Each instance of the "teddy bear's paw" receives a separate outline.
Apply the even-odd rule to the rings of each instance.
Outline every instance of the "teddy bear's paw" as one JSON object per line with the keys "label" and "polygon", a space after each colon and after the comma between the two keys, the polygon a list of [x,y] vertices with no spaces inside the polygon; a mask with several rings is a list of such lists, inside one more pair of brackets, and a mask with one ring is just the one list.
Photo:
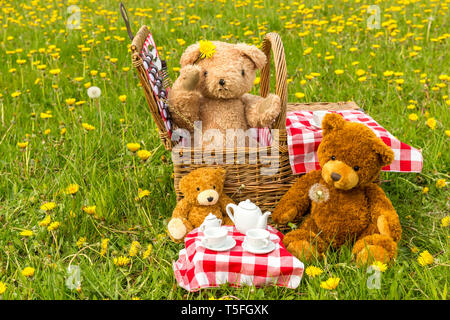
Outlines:
{"label": "teddy bear's paw", "polygon": [[290,242],[286,249],[292,254],[296,257],[302,261],[312,261],[314,257],[317,257],[317,251],[314,245],[310,244],[308,241],[304,240],[296,240],[298,241],[294,241]]}
{"label": "teddy bear's paw", "polygon": [[271,94],[269,94],[261,103],[258,109],[260,117],[260,123],[262,127],[265,127],[270,125],[275,119],[279,114],[281,109],[281,103],[280,99],[277,95]]}
{"label": "teddy bear's paw", "polygon": [[280,224],[286,224],[291,221],[294,220],[297,215],[297,209],[295,208],[291,208],[287,210],[282,212],[281,212],[278,210],[275,211],[272,216],[272,219],[275,223]]}
{"label": "teddy bear's paw", "polygon": [[187,229],[182,220],[178,218],[174,218],[169,221],[168,226],[168,231],[172,238],[176,240],[181,240],[186,235],[187,231]]}
{"label": "teddy bear's paw", "polygon": [[358,252],[356,256],[356,261],[358,266],[362,266],[373,263],[376,261],[379,261],[383,263],[388,263],[391,259],[389,254],[387,250],[381,246],[375,245],[367,245],[367,246]]}
{"label": "teddy bear's paw", "polygon": [[190,91],[195,90],[200,79],[201,69],[199,66],[195,65],[187,65],[180,70],[180,79],[182,82],[181,87],[185,90]]}

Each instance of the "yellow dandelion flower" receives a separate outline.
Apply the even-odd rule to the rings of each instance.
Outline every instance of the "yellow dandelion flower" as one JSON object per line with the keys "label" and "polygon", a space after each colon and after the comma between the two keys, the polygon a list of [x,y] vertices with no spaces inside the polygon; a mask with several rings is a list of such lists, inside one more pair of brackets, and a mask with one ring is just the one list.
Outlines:
{"label": "yellow dandelion flower", "polygon": [[199,43],[200,58],[202,59],[205,58],[211,58],[214,54],[216,51],[216,47],[212,42],[205,40],[200,40]]}
{"label": "yellow dandelion flower", "polygon": [[82,209],[84,212],[90,215],[94,215],[96,212],[96,207],[95,205],[93,206],[84,206]]}
{"label": "yellow dandelion flower", "polygon": [[149,257],[152,251],[152,244],[149,244],[147,247],[147,248],[143,254],[143,259],[145,259]]}
{"label": "yellow dandelion flower", "polygon": [[137,241],[133,241],[131,244],[129,252],[129,256],[132,257],[137,255],[139,251],[140,247],[140,243]]}
{"label": "yellow dandelion flower", "polygon": [[423,195],[424,194],[427,194],[429,192],[429,188],[428,187],[424,187],[422,190]]}
{"label": "yellow dandelion flower", "polygon": [[415,113],[411,113],[413,114],[409,114],[409,120],[413,121],[417,121],[418,119],[418,115]]}
{"label": "yellow dandelion flower", "polygon": [[26,277],[32,277],[34,275],[35,271],[35,269],[31,267],[26,267],[22,270],[21,274]]}
{"label": "yellow dandelion flower", "polygon": [[313,50],[313,48],[311,47],[309,47],[305,49],[303,53],[303,55],[307,55],[311,53]]}
{"label": "yellow dandelion flower", "polygon": [[140,144],[138,143],[127,143],[127,147],[129,151],[133,152],[133,153],[139,150],[140,148]]}
{"label": "yellow dandelion flower", "polygon": [[120,94],[119,99],[122,103],[126,102],[127,98],[127,96],[125,95],[121,95]]}
{"label": "yellow dandelion flower", "polygon": [[100,255],[103,256],[107,253],[108,245],[108,244],[110,240],[109,238],[105,238],[101,240],[101,248]]}
{"label": "yellow dandelion flower", "polygon": [[366,71],[362,69],[358,69],[356,72],[356,75],[360,77],[361,76],[365,74],[366,72]]}
{"label": "yellow dandelion flower", "polygon": [[48,202],[43,204],[42,204],[40,208],[43,211],[47,212],[52,210],[56,207],[56,203],[52,202]]}
{"label": "yellow dandelion flower", "polygon": [[323,273],[323,270],[321,268],[313,266],[309,266],[305,269],[305,273],[309,276],[313,278],[317,276],[318,276]]}
{"label": "yellow dandelion flower", "polygon": [[82,123],[82,127],[87,131],[91,131],[95,130],[95,127],[87,123]]}
{"label": "yellow dandelion flower", "polygon": [[137,156],[143,161],[145,161],[151,156],[151,152],[146,150],[140,150],[137,152]]}
{"label": "yellow dandelion flower", "polygon": [[65,189],[65,193],[68,194],[75,195],[79,190],[79,185],[77,184],[71,184]]}
{"label": "yellow dandelion flower", "polygon": [[81,237],[77,240],[76,244],[78,248],[80,248],[85,244],[87,239],[85,238],[87,237]]}
{"label": "yellow dandelion flower", "polygon": [[344,73],[344,70],[340,69],[338,69],[334,71],[336,75],[340,75]]}
{"label": "yellow dandelion flower", "polygon": [[1,295],[6,291],[7,287],[4,283],[0,281],[0,295]]}
{"label": "yellow dandelion flower", "polygon": [[20,149],[24,149],[28,146],[29,142],[27,141],[25,142],[18,142],[17,145]]}
{"label": "yellow dandelion flower", "polygon": [[74,98],[69,98],[65,100],[66,104],[70,106],[73,105],[76,101],[76,99]]}
{"label": "yellow dandelion flower", "polygon": [[40,227],[41,226],[48,226],[51,222],[51,216],[49,215],[48,214],[45,218],[38,223]]}
{"label": "yellow dandelion flower", "polygon": [[305,95],[305,94],[301,92],[296,92],[295,95],[296,98],[300,99],[306,96]]}
{"label": "yellow dandelion flower", "polygon": [[56,69],[52,69],[48,72],[50,72],[50,74],[54,75],[58,75],[61,71],[61,69],[57,68]]}
{"label": "yellow dandelion flower", "polygon": [[436,182],[436,187],[438,188],[442,188],[446,186],[446,180],[444,179],[438,179]]}
{"label": "yellow dandelion flower", "polygon": [[120,256],[118,257],[113,259],[113,261],[114,265],[119,266],[125,266],[129,264],[131,260],[131,259],[125,256]]}
{"label": "yellow dandelion flower", "polygon": [[426,124],[430,129],[434,130],[436,126],[436,120],[432,117],[430,118],[428,118],[426,122]]}
{"label": "yellow dandelion flower", "polygon": [[371,265],[376,269],[377,269],[381,272],[383,272],[387,270],[387,265],[383,263],[380,261],[376,261]]}
{"label": "yellow dandelion flower", "polygon": [[13,98],[15,98],[21,95],[21,92],[20,91],[16,91],[12,93],[11,96]]}
{"label": "yellow dandelion flower", "polygon": [[261,77],[255,77],[254,83],[252,84],[257,85],[259,84],[261,79],[259,78]]}
{"label": "yellow dandelion flower", "polygon": [[60,222],[56,221],[52,222],[51,222],[49,226],[47,228],[48,231],[53,231],[59,228],[60,226]]}
{"label": "yellow dandelion flower", "polygon": [[428,251],[429,250],[426,250],[422,252],[417,259],[418,263],[422,266],[425,266],[433,263],[434,262],[434,258],[433,257]]}
{"label": "yellow dandelion flower", "polygon": [[150,191],[148,190],[142,190],[140,187],[138,190],[138,196],[134,199],[137,201],[149,195],[150,195]]}
{"label": "yellow dandelion flower", "polygon": [[330,277],[328,280],[321,282],[320,287],[328,290],[332,290],[336,288],[338,285],[340,281],[340,278],[338,278]]}
{"label": "yellow dandelion flower", "polygon": [[26,230],[28,229],[21,231],[20,234],[21,236],[30,237],[34,235],[33,231],[31,230]]}
{"label": "yellow dandelion flower", "polygon": [[450,216],[446,216],[442,218],[441,221],[441,226],[444,227],[448,227],[450,224]]}
{"label": "yellow dandelion flower", "polygon": [[53,117],[51,114],[47,113],[40,113],[40,118],[43,119],[48,119]]}

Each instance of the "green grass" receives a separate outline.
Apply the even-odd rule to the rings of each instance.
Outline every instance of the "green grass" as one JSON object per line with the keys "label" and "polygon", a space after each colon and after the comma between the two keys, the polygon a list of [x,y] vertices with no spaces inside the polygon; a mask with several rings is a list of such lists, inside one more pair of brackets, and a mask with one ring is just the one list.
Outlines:
{"label": "green grass", "polygon": [[[424,168],[421,174],[383,173],[383,188],[397,209],[403,229],[397,262],[381,274],[381,289],[367,289],[367,269],[355,267],[349,248],[327,253],[326,259],[312,263],[325,271],[316,279],[305,276],[296,290],[277,287],[255,288],[232,288],[227,286],[190,293],[177,286],[171,266],[183,245],[172,243],[165,233],[166,224],[176,203],[173,185],[171,157],[161,144],[127,51],[129,43],[118,9],[118,1],[71,1],[81,8],[82,30],[67,30],[67,5],[64,1],[32,2],[0,0],[0,45],[0,245],[0,281],[7,285],[2,299],[203,299],[233,296],[242,299],[448,299],[449,259],[449,229],[440,224],[449,211],[448,186],[439,188],[436,184],[439,179],[449,180],[449,114],[449,11],[445,1],[421,1],[404,5],[396,1],[380,2],[381,29],[367,30],[367,7],[372,1],[283,1],[193,1],[191,5],[167,0],[159,11],[160,1],[126,1],[134,33],[143,24],[149,25],[163,56],[167,59],[172,79],[176,79],[179,57],[185,48],[199,39],[238,41],[259,44],[265,32],[277,31],[281,36],[286,50],[289,84],[289,101],[355,101],[383,126],[404,142],[423,150]],[[114,258],[128,253],[132,241],[140,241],[142,252],[125,267],[114,266]],[[50,201],[57,203],[51,214],[52,221],[60,222],[59,228],[51,232],[38,224],[46,216],[39,206]],[[82,281],[80,291],[68,289],[65,284],[69,264],[80,266]],[[125,148],[128,142],[140,142],[141,148],[152,151],[152,157],[143,163]],[[87,81],[103,89],[98,104],[89,100],[84,85]],[[320,288],[320,282],[331,276],[341,278],[337,289],[330,291]],[[434,262],[426,266],[418,265],[417,256],[426,249],[434,256]],[[62,191],[71,183],[77,183],[81,188],[73,198]],[[69,98],[87,102],[70,111],[65,101]],[[110,238],[107,254],[102,258],[100,243],[103,238]],[[27,266],[35,268],[34,277],[26,278],[20,272]],[[137,202],[138,188],[150,190],[150,195]],[[96,205],[96,216],[86,214],[81,207]],[[150,243],[153,247],[150,257],[143,259],[141,254]],[[434,131],[425,124],[431,116],[437,121]],[[86,133],[81,125],[85,121],[96,129]],[[16,144],[28,140],[29,146],[23,152]],[[26,228],[35,234],[28,238],[19,234]],[[48,110],[54,115],[49,120],[39,117]],[[365,70],[365,82],[356,74],[357,69]],[[384,77],[386,70],[404,73]],[[86,237],[86,243],[77,247],[79,237]],[[408,120],[411,113],[418,114],[418,121]],[[119,102],[118,95],[128,95],[125,103]],[[304,92],[305,98],[296,99],[295,92]],[[194,24],[189,22],[192,15],[200,17]],[[50,70],[60,68],[59,75],[51,75]],[[313,47],[311,54],[302,54],[307,47]],[[308,80],[311,71],[321,74]],[[180,47],[177,39],[184,39],[187,43]],[[91,50],[81,53],[79,44]],[[402,85],[388,79],[404,79]],[[45,71],[38,70],[38,65],[46,65]],[[91,76],[90,70],[98,70],[98,75]],[[343,74],[335,75],[337,69],[345,70]],[[12,94],[18,91],[22,94],[14,98]],[[107,56],[118,59],[114,64]],[[59,133],[65,127],[65,136]]]}

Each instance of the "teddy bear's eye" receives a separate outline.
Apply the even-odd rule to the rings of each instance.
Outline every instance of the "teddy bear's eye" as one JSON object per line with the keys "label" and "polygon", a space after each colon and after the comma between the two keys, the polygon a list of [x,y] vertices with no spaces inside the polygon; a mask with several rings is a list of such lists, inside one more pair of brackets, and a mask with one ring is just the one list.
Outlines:
{"label": "teddy bear's eye", "polygon": [[241,72],[242,76],[245,76],[245,70],[243,68]]}
{"label": "teddy bear's eye", "polygon": [[336,160],[336,158],[333,154],[333,156],[331,156],[331,160]]}
{"label": "teddy bear's eye", "polygon": [[195,188],[198,190],[196,191],[200,191],[200,188],[199,187]]}
{"label": "teddy bear's eye", "polygon": [[214,191],[216,188],[216,186],[213,186]]}
{"label": "teddy bear's eye", "polygon": [[357,171],[361,168],[359,166],[355,166],[352,168],[356,171]]}
{"label": "teddy bear's eye", "polygon": [[206,77],[208,73],[207,71],[204,71],[204,76]]}

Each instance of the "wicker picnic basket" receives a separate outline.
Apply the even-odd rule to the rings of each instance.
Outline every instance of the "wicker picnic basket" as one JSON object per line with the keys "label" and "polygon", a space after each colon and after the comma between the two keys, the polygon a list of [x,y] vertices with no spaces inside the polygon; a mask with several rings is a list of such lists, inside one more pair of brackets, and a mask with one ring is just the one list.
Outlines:
{"label": "wicker picnic basket", "polygon": [[[296,178],[292,173],[288,151],[286,129],[286,112],[298,110],[333,110],[356,109],[360,108],[353,102],[339,103],[287,103],[287,73],[284,49],[280,36],[276,33],[269,33],[263,38],[262,51],[266,54],[268,62],[261,72],[260,77],[260,94],[263,98],[268,95],[270,88],[270,81],[271,53],[273,53],[275,72],[275,93],[281,98],[282,110],[272,127],[279,131],[278,143],[268,147],[236,147],[232,150],[228,149],[223,150],[221,155],[214,152],[208,156],[203,155],[200,149],[179,147],[173,142],[160,115],[152,90],[149,85],[146,73],[140,53],[144,42],[149,33],[148,27],[143,26],[133,39],[131,46],[132,62],[137,71],[141,83],[151,112],[159,132],[161,141],[167,150],[171,150],[173,159],[174,152],[183,153],[187,152],[191,154],[191,163],[174,163],[174,184],[178,200],[183,197],[177,185],[182,177],[197,168],[207,166],[219,166],[227,169],[227,174],[224,191],[236,202],[250,199],[263,210],[271,210],[290,187]],[[219,165],[213,162],[217,157],[224,159],[231,156],[235,159],[234,163],[224,163]],[[278,167],[269,174],[262,174],[262,169],[267,169],[267,163],[278,163]],[[238,154],[245,154],[245,160],[241,164]],[[201,159],[195,158],[198,154],[202,155]]]}

